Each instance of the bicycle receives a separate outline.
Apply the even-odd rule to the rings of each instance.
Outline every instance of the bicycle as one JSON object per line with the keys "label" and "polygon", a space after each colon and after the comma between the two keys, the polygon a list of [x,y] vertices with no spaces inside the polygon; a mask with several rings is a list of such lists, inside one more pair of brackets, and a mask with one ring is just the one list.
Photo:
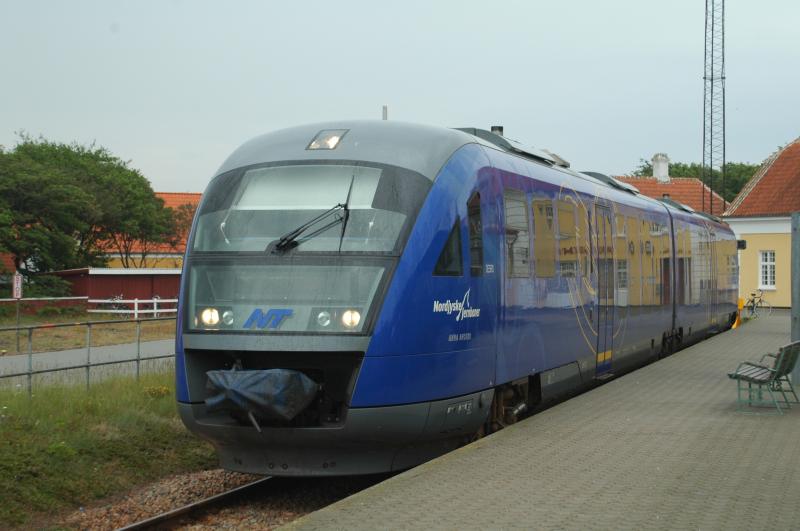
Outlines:
{"label": "bicycle", "polygon": [[109,300],[109,304],[108,309],[113,311],[112,312],[115,316],[120,319],[125,319],[129,316],[127,312],[130,310],[128,303],[122,302],[125,300],[123,294],[112,296]]}
{"label": "bicycle", "polygon": [[750,296],[744,304],[744,308],[747,309],[749,318],[756,318],[760,315],[771,315],[772,311],[772,305],[763,298],[763,290],[760,289],[756,292],[751,292]]}

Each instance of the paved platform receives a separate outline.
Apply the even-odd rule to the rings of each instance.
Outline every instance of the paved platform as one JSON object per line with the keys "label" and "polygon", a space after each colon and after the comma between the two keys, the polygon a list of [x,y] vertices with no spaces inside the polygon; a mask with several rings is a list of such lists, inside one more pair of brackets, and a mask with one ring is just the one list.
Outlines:
{"label": "paved platform", "polygon": [[743,360],[760,358],[760,354],[789,342],[789,312],[781,312],[748,323],[594,389],[491,436],[404,473],[294,522],[289,529],[774,529],[800,529],[800,407],[795,407],[784,415],[744,414],[736,412],[736,384],[725,376]]}

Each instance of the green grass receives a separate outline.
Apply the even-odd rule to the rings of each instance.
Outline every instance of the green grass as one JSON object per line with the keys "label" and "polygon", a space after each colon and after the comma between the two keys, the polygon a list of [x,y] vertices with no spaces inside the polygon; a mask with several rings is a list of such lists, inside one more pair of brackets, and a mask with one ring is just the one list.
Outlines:
{"label": "green grass", "polygon": [[39,388],[30,400],[25,392],[0,391],[0,523],[0,528],[18,526],[91,503],[96,500],[127,491],[136,486],[174,473],[211,468],[217,465],[212,447],[193,436],[186,430],[177,416],[172,374],[143,375],[139,383],[132,378],[120,378],[93,385],[88,392],[83,386]]}

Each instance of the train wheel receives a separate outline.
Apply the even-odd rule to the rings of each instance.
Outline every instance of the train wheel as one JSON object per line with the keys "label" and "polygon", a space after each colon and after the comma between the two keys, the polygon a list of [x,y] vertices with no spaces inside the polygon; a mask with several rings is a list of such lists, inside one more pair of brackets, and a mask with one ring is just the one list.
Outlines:
{"label": "train wheel", "polygon": [[672,354],[675,350],[674,339],[675,335],[668,335],[665,333],[662,337],[662,345],[661,350],[659,354],[659,359],[663,359]]}
{"label": "train wheel", "polygon": [[525,379],[496,389],[488,420],[482,430],[483,434],[481,436],[489,434],[500,430],[519,421],[528,407],[528,380]]}

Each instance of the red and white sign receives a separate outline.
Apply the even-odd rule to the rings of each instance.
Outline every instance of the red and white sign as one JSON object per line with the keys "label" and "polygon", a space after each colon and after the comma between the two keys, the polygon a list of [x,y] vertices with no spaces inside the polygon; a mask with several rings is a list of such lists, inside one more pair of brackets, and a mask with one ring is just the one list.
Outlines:
{"label": "red and white sign", "polygon": [[13,298],[21,299],[23,294],[23,290],[22,275],[16,272],[13,277]]}

